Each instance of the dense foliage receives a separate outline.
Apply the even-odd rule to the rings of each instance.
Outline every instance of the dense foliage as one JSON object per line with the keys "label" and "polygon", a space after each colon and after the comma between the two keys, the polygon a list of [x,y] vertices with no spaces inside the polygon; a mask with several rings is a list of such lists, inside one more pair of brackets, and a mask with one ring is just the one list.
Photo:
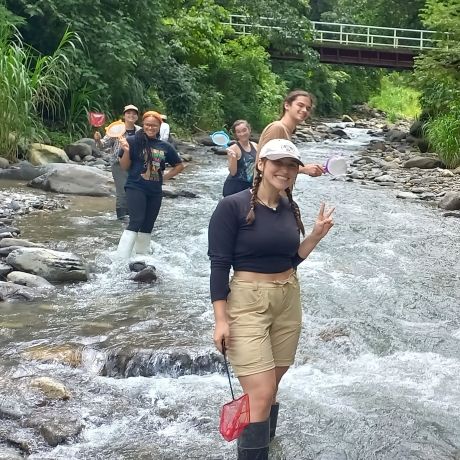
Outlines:
{"label": "dense foliage", "polygon": [[[422,18],[426,26],[440,31],[456,29],[456,1],[416,0],[409,2],[398,0],[214,0],[138,0],[134,8],[130,1],[86,0],[0,0],[0,21],[8,26],[17,25],[22,38],[2,42],[5,55],[14,42],[30,55],[24,62],[29,74],[40,59],[52,58],[58,48],[65,75],[55,103],[33,103],[28,134],[24,131],[23,138],[31,139],[43,124],[50,131],[62,131],[74,137],[89,133],[86,114],[89,109],[103,110],[109,117],[118,117],[125,103],[134,103],[143,109],[152,108],[167,113],[175,129],[207,131],[228,126],[237,118],[247,118],[257,130],[277,116],[281,101],[286,91],[296,88],[308,89],[317,96],[317,114],[334,115],[349,111],[353,104],[367,101],[378,90],[384,71],[366,68],[322,65],[309,45],[311,34],[310,19],[389,26],[420,27],[419,9],[424,8]],[[419,61],[417,75],[424,105],[434,112],[441,112],[446,100],[458,100],[456,56],[457,48],[453,45],[452,52],[429,56]],[[252,26],[250,35],[241,35],[242,28],[230,22],[231,13],[246,15]],[[304,56],[298,61],[277,60],[275,56],[287,55]],[[68,46],[59,45],[67,30],[74,34]],[[275,24],[283,27],[269,31],[263,26]]]}
{"label": "dense foliage", "polygon": [[427,0],[421,16],[426,27],[439,32],[439,40],[438,45],[442,48],[423,55],[417,60],[415,76],[422,93],[421,101],[425,113],[429,120],[425,127],[429,141],[446,164],[452,167],[460,166],[460,87],[458,83],[460,78],[460,2],[456,0]]}
{"label": "dense foliage", "polygon": [[[25,148],[30,140],[39,140],[44,134],[43,120],[64,113],[65,102],[64,97],[69,84],[68,70],[71,62],[69,58],[72,54],[76,38],[71,32],[65,31],[55,51],[50,55],[39,55],[24,43],[12,24],[5,21],[0,22],[0,154],[8,159],[15,159],[21,147]],[[10,16],[12,23],[14,18]]]}

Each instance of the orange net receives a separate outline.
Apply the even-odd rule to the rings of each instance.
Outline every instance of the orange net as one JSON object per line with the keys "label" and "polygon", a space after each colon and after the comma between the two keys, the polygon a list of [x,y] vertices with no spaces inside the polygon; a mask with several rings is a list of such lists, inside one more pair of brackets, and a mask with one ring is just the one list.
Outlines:
{"label": "orange net", "polygon": [[219,430],[221,434],[226,441],[231,441],[238,438],[244,429],[250,422],[250,414],[249,397],[247,393],[235,400],[226,355],[225,343],[223,341],[222,346],[224,359],[224,363],[229,382],[232,398],[233,400],[222,407],[220,418]]}
{"label": "orange net", "polygon": [[249,424],[250,420],[249,398],[246,393],[239,398],[232,401],[224,405],[221,409],[219,430],[221,434],[226,441],[231,441],[239,437],[245,427]]}

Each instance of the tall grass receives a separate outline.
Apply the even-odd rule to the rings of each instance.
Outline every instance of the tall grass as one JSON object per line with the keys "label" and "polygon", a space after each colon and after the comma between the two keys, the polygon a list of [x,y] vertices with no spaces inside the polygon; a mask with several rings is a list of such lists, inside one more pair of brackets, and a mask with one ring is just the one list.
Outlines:
{"label": "tall grass", "polygon": [[440,158],[447,167],[453,169],[460,166],[460,111],[456,109],[456,111],[441,115],[427,123],[425,130],[425,133],[428,140],[437,153]]}
{"label": "tall grass", "polygon": [[19,149],[25,149],[30,142],[41,139],[44,134],[43,121],[44,116],[53,115],[64,109],[64,94],[68,90],[69,78],[67,70],[69,63],[68,55],[74,48],[73,40],[76,36],[67,30],[52,56],[45,56],[37,53],[23,42],[18,32],[10,25],[0,22],[0,155],[11,161],[17,160]]}
{"label": "tall grass", "polygon": [[386,112],[388,120],[394,123],[397,119],[406,118],[414,119],[420,114],[421,110],[419,101],[420,93],[406,84],[404,84],[404,79],[391,75],[382,77],[381,84],[380,93],[372,97],[369,102],[371,106]]}

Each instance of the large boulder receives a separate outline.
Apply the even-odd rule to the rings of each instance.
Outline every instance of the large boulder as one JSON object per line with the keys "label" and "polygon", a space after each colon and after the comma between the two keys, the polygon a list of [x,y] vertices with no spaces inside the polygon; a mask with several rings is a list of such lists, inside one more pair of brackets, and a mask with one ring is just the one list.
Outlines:
{"label": "large boulder", "polygon": [[35,143],[31,145],[28,155],[29,160],[32,164],[36,166],[45,165],[49,163],[65,163],[69,162],[69,158],[63,149],[45,144]]}
{"label": "large boulder", "polygon": [[9,167],[9,161],[6,159],[2,157],[0,157],[0,169],[5,169]]}
{"label": "large boulder", "polygon": [[76,195],[95,196],[109,196],[114,194],[114,187],[113,180],[110,174],[93,167],[73,164],[54,164],[47,172],[28,183],[28,186],[41,189],[47,191]]}
{"label": "large boulder", "polygon": [[43,292],[36,289],[31,288],[17,284],[9,282],[0,281],[0,302],[4,300],[14,299],[19,300],[27,300],[27,301],[36,299],[38,297],[43,296]]}
{"label": "large boulder", "polygon": [[7,276],[7,281],[21,285],[29,287],[34,288],[53,290],[56,288],[45,279],[39,276],[28,273],[17,271],[11,271]]}
{"label": "large boulder", "polygon": [[76,142],[77,143],[70,144],[64,147],[64,149],[70,159],[74,161],[77,156],[81,159],[87,156],[88,156],[92,155],[92,151],[91,146],[87,145],[86,143],[82,143]]}
{"label": "large boulder", "polygon": [[99,157],[101,156],[101,152],[98,148],[94,139],[90,138],[82,138],[78,140],[77,143],[84,144],[85,144],[91,147],[93,157]]}
{"label": "large boulder", "polygon": [[418,156],[413,158],[412,158],[403,163],[403,168],[412,168],[429,169],[433,169],[444,166],[442,162],[438,158]]}
{"label": "large boulder", "polygon": [[30,181],[46,172],[46,166],[41,166],[37,167],[32,165],[29,161],[22,161],[18,163],[13,165],[6,169],[0,169],[0,179],[13,180],[17,180]]}
{"label": "large boulder", "polygon": [[439,207],[443,209],[450,210],[460,210],[460,192],[447,192],[443,198],[442,198],[438,204]]}
{"label": "large boulder", "polygon": [[6,263],[18,270],[34,274],[42,277],[49,281],[61,282],[66,281],[86,281],[88,277],[89,268],[86,262],[80,257],[72,253],[58,251],[42,248],[18,248],[10,253],[6,259]]}

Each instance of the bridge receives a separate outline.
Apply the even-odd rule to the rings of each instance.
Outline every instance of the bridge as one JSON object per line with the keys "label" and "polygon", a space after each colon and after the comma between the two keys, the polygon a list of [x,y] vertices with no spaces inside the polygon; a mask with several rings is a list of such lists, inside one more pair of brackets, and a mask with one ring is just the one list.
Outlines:
{"label": "bridge", "polygon": [[[439,32],[423,30],[382,27],[362,25],[311,21],[312,31],[311,46],[319,52],[320,62],[336,64],[343,64],[401,69],[411,69],[414,64],[414,57],[426,50],[438,49]],[[236,34],[267,33],[271,31],[285,31],[282,27],[273,24],[274,20],[270,18],[260,18],[260,24],[251,24],[245,15],[231,15],[229,21],[223,23],[232,27]],[[275,52],[271,57],[277,59],[302,59],[301,55],[282,55]]]}

